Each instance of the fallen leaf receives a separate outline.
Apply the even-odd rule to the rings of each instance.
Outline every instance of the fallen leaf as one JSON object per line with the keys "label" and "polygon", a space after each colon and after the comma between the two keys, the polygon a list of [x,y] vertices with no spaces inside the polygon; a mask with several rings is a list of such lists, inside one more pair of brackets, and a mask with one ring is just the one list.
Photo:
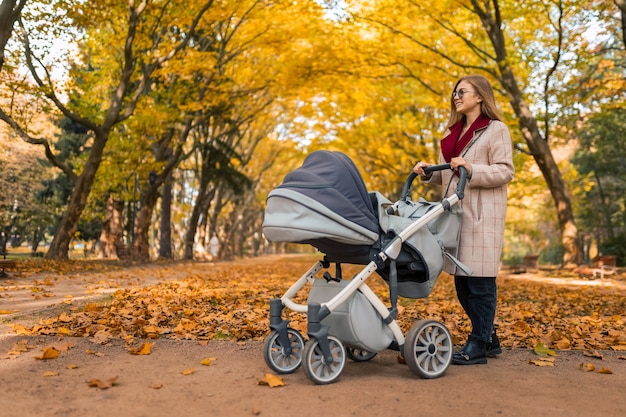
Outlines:
{"label": "fallen leaf", "polygon": [[70,343],[66,342],[67,343],[59,343],[52,346],[54,348],[60,352],[66,352],[74,346]]}
{"label": "fallen leaf", "polygon": [[59,351],[53,347],[48,347],[43,350],[43,352],[42,356],[36,356],[35,359],[42,360],[56,359],[59,355],[61,351]]}
{"label": "fallen leaf", "polygon": [[201,364],[205,366],[209,366],[213,364],[211,363],[217,359],[215,358],[206,358],[202,360]]}
{"label": "fallen leaf", "polygon": [[163,384],[157,383],[150,385],[149,388],[154,389],[161,389],[163,386]]}
{"label": "fallen leaf", "polygon": [[57,333],[61,335],[65,335],[68,336],[72,334],[72,332],[69,328],[65,327],[60,327],[57,331]]}
{"label": "fallen leaf", "polygon": [[596,373],[605,374],[612,374],[612,371],[606,367],[604,367],[597,371],[596,372]]}
{"label": "fallen leaf", "polygon": [[534,347],[534,351],[537,355],[542,357],[549,356],[558,356],[555,351],[552,350],[545,346],[542,342],[538,342]]}
{"label": "fallen leaf", "polygon": [[555,342],[555,347],[561,350],[567,350],[571,348],[571,343],[568,339],[564,338]]}
{"label": "fallen leaf", "polygon": [[73,364],[69,364],[65,367],[68,369],[77,369],[78,367],[78,365]]}
{"label": "fallen leaf", "polygon": [[0,315],[6,315],[15,313],[19,310],[11,310],[1,309],[0,311]]}
{"label": "fallen leaf", "polygon": [[117,376],[114,377],[109,379],[105,381],[103,381],[99,379],[94,379],[86,381],[87,385],[90,387],[96,387],[100,389],[107,389],[113,386],[119,377]]}
{"label": "fallen leaf", "polygon": [[56,376],[60,375],[57,372],[49,371],[43,374],[44,377]]}
{"label": "fallen leaf", "polygon": [[27,341],[24,339],[20,341],[16,343],[15,343],[9,352],[6,353],[9,355],[18,355],[23,352],[27,352],[29,351],[29,347],[27,345]]}
{"label": "fallen leaf", "polygon": [[535,359],[529,359],[529,363],[542,367],[554,367],[554,358],[550,358],[544,357],[546,358],[541,357],[543,358]]}
{"label": "fallen leaf", "polygon": [[596,350],[592,350],[594,351],[586,351],[584,352],[584,356],[591,357],[599,359],[603,359],[603,356]]}
{"label": "fallen leaf", "polygon": [[151,353],[151,348],[152,344],[149,342],[145,342],[143,345],[137,348],[130,348],[129,352],[134,355],[150,355]]}
{"label": "fallen leaf", "polygon": [[259,385],[269,385],[271,388],[285,386],[285,384],[282,378],[282,377],[271,374],[264,374],[264,379],[258,382]]}
{"label": "fallen leaf", "polygon": [[193,368],[189,368],[191,369],[183,370],[181,373],[184,375],[190,375],[194,373],[195,371],[195,369]]}
{"label": "fallen leaf", "polygon": [[591,372],[595,370],[595,365],[594,365],[590,363],[581,363],[579,367],[582,370],[589,372]]}
{"label": "fallen leaf", "polygon": [[97,332],[94,336],[92,340],[95,343],[100,344],[104,344],[108,343],[112,336],[109,332],[105,330],[102,330]]}

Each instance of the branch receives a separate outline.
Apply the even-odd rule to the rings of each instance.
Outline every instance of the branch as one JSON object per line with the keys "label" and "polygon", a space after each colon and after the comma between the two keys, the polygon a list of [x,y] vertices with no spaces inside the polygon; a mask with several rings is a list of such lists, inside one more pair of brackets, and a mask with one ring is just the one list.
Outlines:
{"label": "branch", "polygon": [[[42,62],[34,53],[31,48],[28,34],[24,25],[20,17],[18,22],[24,47],[27,66],[36,83],[44,93],[45,96],[54,103],[57,108],[61,111],[63,115],[77,123],[81,124],[90,129],[96,131],[97,125],[89,120],[78,115],[70,110],[61,102],[56,93],[52,79],[48,70]],[[39,75],[33,60],[35,60],[43,70],[45,74],[45,83]]]}
{"label": "branch", "polygon": [[488,68],[479,66],[469,65],[461,61],[459,61],[447,54],[434,47],[422,42],[413,36],[386,23],[378,20],[367,17],[357,16],[355,14],[354,18],[377,24],[386,28],[393,33],[404,37],[415,43],[425,49],[434,53],[454,65],[460,68],[477,70],[478,71],[483,71],[495,76],[494,71]]}
{"label": "branch", "polygon": [[[428,10],[423,8],[420,4],[414,1],[410,1],[411,5],[412,4],[435,21],[440,27],[449,32],[459,39],[482,60],[486,62],[489,60],[495,61],[495,57],[491,56],[488,52],[481,48],[464,36],[458,31],[454,27],[450,22],[445,22],[432,14]],[[466,6],[462,6],[467,10],[474,11]]]}
{"label": "branch", "polygon": [[[555,23],[551,21],[551,26],[556,30],[558,35],[557,48],[553,58],[553,64],[549,69],[546,75],[544,83],[544,138],[547,142],[549,138],[549,101],[550,79],[557,69],[562,55],[563,34],[562,19],[563,21],[564,10],[562,0],[557,0],[559,12],[557,22]],[[546,15],[550,18],[551,14],[548,5],[544,4],[546,9]]]}
{"label": "branch", "polygon": [[[111,125],[124,120],[133,115],[139,100],[149,89],[152,74],[165,63],[173,58],[181,51],[186,48],[195,32],[196,28],[205,12],[213,5],[214,0],[208,0],[197,13],[183,38],[181,42],[177,45],[168,53],[154,60],[151,64],[145,65],[142,69],[142,75],[137,86],[132,93],[129,103],[124,111],[120,113],[124,95],[128,88],[133,71],[134,73],[135,59],[133,53],[133,44],[136,34],[140,16],[146,6],[146,0],[143,0],[139,7],[132,11],[129,20],[129,29],[124,50],[124,69],[122,73],[122,80],[116,92],[117,104],[115,108],[111,107],[108,117],[110,117]],[[151,49],[155,53],[162,38],[156,37]]]}
{"label": "branch", "polygon": [[45,150],[45,155],[49,162],[64,172],[69,179],[74,183],[75,183],[78,177],[74,171],[67,165],[63,163],[55,156],[47,139],[38,138],[34,138],[27,134],[12,117],[8,115],[0,108],[0,120],[2,120],[6,123],[26,142],[30,144],[43,146]]}

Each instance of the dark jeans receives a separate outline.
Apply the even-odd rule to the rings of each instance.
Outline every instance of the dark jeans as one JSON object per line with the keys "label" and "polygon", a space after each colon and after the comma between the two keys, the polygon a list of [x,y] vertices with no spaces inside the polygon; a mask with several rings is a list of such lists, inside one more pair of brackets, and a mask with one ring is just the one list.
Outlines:
{"label": "dark jeans", "polygon": [[477,277],[455,276],[455,286],[458,299],[463,308],[471,321],[472,327],[472,331],[469,338],[487,343],[490,339],[493,330],[497,299],[497,294],[496,279],[489,277]]}

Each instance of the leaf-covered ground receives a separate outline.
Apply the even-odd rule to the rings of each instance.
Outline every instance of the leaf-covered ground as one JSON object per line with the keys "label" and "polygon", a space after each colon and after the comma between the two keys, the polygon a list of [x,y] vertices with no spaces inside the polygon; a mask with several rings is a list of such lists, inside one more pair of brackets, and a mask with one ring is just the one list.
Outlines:
{"label": "leaf-covered ground", "polygon": [[[271,298],[279,297],[318,259],[313,256],[286,256],[282,257],[265,257],[225,263],[182,263],[175,266],[165,264],[163,270],[176,270],[176,274],[162,273],[157,283],[144,287],[132,285],[134,277],[125,275],[126,285],[102,301],[78,305],[74,303],[56,310],[54,316],[44,318],[32,326],[16,324],[12,327],[18,334],[90,337],[100,343],[119,338],[131,341],[136,338],[209,339],[262,340],[268,333],[268,303]],[[523,279],[514,275],[503,276],[499,280],[499,302],[496,322],[503,346],[531,348],[539,342],[556,349],[603,349],[626,350],[626,329],[624,324],[626,307],[625,287],[626,281],[617,277],[606,281],[616,285],[589,286],[548,279]],[[469,323],[456,299],[452,279],[442,274],[429,298],[416,300],[400,299],[399,323],[406,332],[415,320],[429,318],[445,322],[457,342],[463,342],[469,330]],[[86,267],[78,262],[69,270],[62,264],[45,264],[55,269],[54,281],[98,274],[98,282],[103,283],[103,277],[124,274],[122,267],[94,266]],[[306,318],[302,313],[286,311],[292,326],[306,335]],[[388,287],[375,274],[367,282],[383,300],[387,301]],[[351,265],[344,268],[344,276],[351,276],[363,267]],[[307,285],[296,300],[304,303],[309,289]],[[150,269],[151,273],[160,268],[157,264]]]}

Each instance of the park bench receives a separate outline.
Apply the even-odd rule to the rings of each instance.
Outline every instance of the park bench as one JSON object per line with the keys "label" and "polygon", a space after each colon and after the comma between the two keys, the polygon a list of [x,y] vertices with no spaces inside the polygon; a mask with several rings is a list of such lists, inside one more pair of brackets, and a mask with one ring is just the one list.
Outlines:
{"label": "park bench", "polygon": [[9,268],[15,268],[17,264],[15,260],[10,259],[6,259],[6,254],[3,254],[3,258],[1,259],[0,260],[0,277],[5,277],[7,276],[6,269]]}
{"label": "park bench", "polygon": [[536,272],[538,269],[538,263],[539,255],[525,255],[523,259],[523,264],[526,269],[526,272]]}
{"label": "park bench", "polygon": [[615,274],[616,270],[617,269],[613,266],[607,265],[602,265],[598,268],[593,269],[593,277],[595,278],[599,275],[602,280],[606,275],[608,275]]}
{"label": "park bench", "polygon": [[599,255],[593,259],[593,264],[594,268],[593,271],[593,276],[595,279],[598,275],[602,279],[607,275],[616,274],[616,256],[601,256]]}

